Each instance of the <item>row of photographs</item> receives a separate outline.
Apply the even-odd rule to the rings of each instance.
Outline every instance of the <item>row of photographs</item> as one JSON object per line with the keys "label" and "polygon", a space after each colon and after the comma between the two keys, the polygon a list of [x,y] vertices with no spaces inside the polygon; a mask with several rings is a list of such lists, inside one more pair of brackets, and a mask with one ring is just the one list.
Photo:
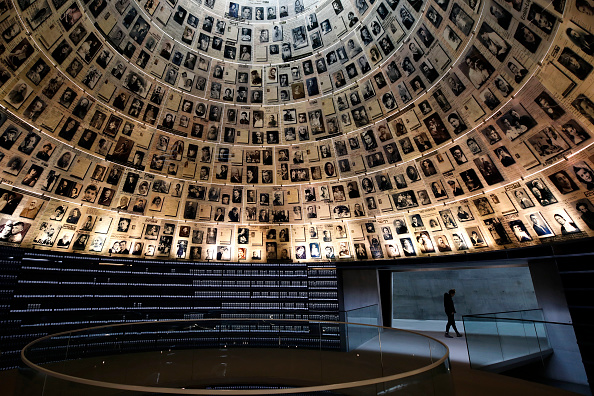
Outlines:
{"label": "row of photographs", "polygon": [[[189,178],[195,177],[205,182],[247,184],[285,184],[289,181],[298,183],[331,179],[376,168],[390,171],[391,165],[401,161],[400,149],[405,156],[415,151],[410,137],[400,137],[396,143],[390,129],[381,124],[376,130],[368,130],[347,139],[335,139],[333,148],[330,142],[322,142],[312,147],[293,146],[285,149],[243,149],[193,144],[182,139],[170,140],[169,135],[161,134],[150,147],[150,171],[176,177]],[[76,173],[70,175],[83,180],[88,171],[93,182],[103,182],[108,174],[108,166],[91,160],[69,148],[59,149],[57,143],[42,140],[42,135],[34,132],[25,133],[10,122],[0,137],[0,147],[6,150],[16,149],[15,155],[6,157],[9,168],[4,172],[17,177],[27,162],[27,155],[34,161],[21,184],[33,188],[40,179],[47,162],[58,168],[49,175],[54,183],[61,172],[76,168]],[[474,164],[488,186],[504,180],[498,166],[484,153],[488,151],[485,141],[490,145],[499,144],[502,135],[492,126],[481,130],[481,138],[473,137],[466,140],[466,145],[454,145],[440,155],[419,160],[417,166],[408,164],[406,173],[411,181],[451,172],[455,165],[471,192],[483,186],[478,180],[476,171],[464,168]],[[538,130],[536,122],[522,106],[514,106],[497,120],[496,124],[509,138],[511,133],[503,128],[507,125],[523,134],[534,127],[534,133],[525,140],[535,156],[545,162],[564,153],[574,146],[588,141],[590,136],[573,118],[562,125],[561,132],[551,126]],[[121,137],[108,159],[121,163],[129,163],[134,145],[131,139]],[[517,155],[511,154],[514,149],[509,146],[497,146],[493,152],[502,168],[515,167]],[[542,109],[555,108],[553,120],[565,113],[545,91],[534,100]],[[79,147],[90,149],[95,143],[100,149],[102,139],[97,139],[97,133],[85,130],[78,142]],[[434,116],[425,120],[434,141],[446,129]],[[424,132],[412,139],[421,153],[433,146]],[[120,167],[111,167],[106,184],[117,185],[122,172]],[[137,150],[133,155],[132,167],[141,168],[146,154],[145,150]],[[406,134],[406,128],[400,123],[394,123],[395,136]],[[391,172],[397,187],[401,188],[403,177]],[[382,191],[392,190],[391,180],[386,186]],[[353,156],[358,150],[364,152],[362,157]],[[131,172],[137,181],[140,174]],[[48,184],[43,190],[51,191]],[[472,180],[473,188],[467,185]]]}
{"label": "row of photographs", "polygon": [[[239,154],[226,147],[220,147],[216,156],[212,143],[201,146],[202,155],[197,157],[200,147],[197,143],[178,138],[174,140],[167,135],[161,133],[151,146],[150,140],[146,144],[152,148],[151,169],[159,171],[161,167],[154,167],[154,159],[163,158],[174,161],[187,160],[193,162],[209,163],[214,159],[220,162],[230,161],[234,164],[243,163],[245,150],[245,162],[254,162],[252,153],[247,149],[241,149]],[[346,140],[336,139],[334,143],[334,150],[337,156],[355,153],[359,150],[370,151],[378,147],[377,141],[385,142],[393,138],[392,129],[397,137],[400,149],[405,157],[415,151],[410,138],[401,136],[409,132],[401,117],[388,125],[377,123],[375,127],[359,134],[354,134]],[[536,127],[536,122],[521,105],[513,107],[497,120],[496,125],[500,128],[501,133],[491,126],[481,131],[492,145],[501,139],[502,134],[513,140]],[[108,151],[106,139],[98,138],[99,134],[89,129],[83,130],[75,119],[70,117],[59,132],[58,136],[70,142],[77,141],[78,147],[103,155]],[[233,127],[225,127],[223,143],[249,143],[248,136],[253,144],[274,143],[279,141],[279,131],[252,131],[243,142]],[[121,136],[114,152],[122,153],[111,157],[125,163],[132,155],[130,142],[134,140],[142,147],[132,134],[134,130],[134,125],[126,122],[121,133],[129,138]],[[422,120],[429,131],[432,141],[441,143],[448,140],[449,133],[444,123],[437,114]],[[541,131],[539,135],[554,135],[554,140],[558,140],[554,150],[543,150],[538,137],[528,139],[534,151],[542,155],[559,153],[567,149],[568,145],[552,127]],[[542,92],[534,101],[553,121],[558,119],[566,113],[547,92]],[[561,130],[572,143],[577,144],[588,139],[588,134],[573,119],[562,125]],[[319,143],[313,150],[309,149],[307,155],[311,161],[317,161],[319,157],[326,158],[333,156],[331,145],[327,143]],[[448,122],[454,133],[460,133],[468,130],[468,126],[455,111],[448,115]],[[299,113],[296,117],[299,121],[298,125],[289,129],[303,140],[302,136],[310,134],[306,124],[307,113]],[[412,139],[421,153],[433,147],[427,133],[421,133]],[[258,113],[245,110],[240,113],[240,124],[247,123],[252,116],[261,117]],[[137,167],[142,165],[146,151],[135,151],[133,165]],[[37,133],[28,134],[29,149],[34,148],[41,138]],[[394,156],[388,155],[388,162],[393,163],[399,161],[398,149],[392,145],[390,149]],[[288,149],[278,149],[277,154],[277,161],[281,162],[287,158]],[[303,154],[303,150],[298,150],[291,155],[293,162],[298,163]],[[121,125],[121,120],[109,118],[107,128],[113,128],[109,125]],[[102,124],[105,119],[98,110],[93,119]],[[6,146],[14,142],[18,135],[12,134],[12,138],[7,141]],[[318,112],[311,112],[309,116],[316,117]],[[263,156],[272,149],[263,149]],[[172,139],[171,149],[166,148]],[[214,129],[214,135],[218,136],[218,130]],[[187,142],[187,152],[183,149]],[[274,115],[270,115],[270,119],[274,120]],[[79,139],[74,137],[80,133]],[[44,160],[50,159],[43,155]]]}
{"label": "row of photographs", "polygon": [[[326,184],[321,183],[316,187],[264,187],[258,190],[249,186],[225,187],[218,185],[205,186],[151,177],[141,178],[139,173],[129,171],[125,173],[122,167],[116,166],[109,168],[104,164],[96,164],[87,184],[82,183],[91,167],[91,163],[78,160],[66,149],[56,164],[59,169],[46,172],[43,166],[32,163],[15,184],[24,187],[39,187],[41,192],[54,194],[67,199],[79,199],[83,202],[141,213],[148,211],[161,211],[167,198],[168,205],[178,206],[184,195],[187,200],[184,212],[184,219],[195,219],[198,212],[203,220],[211,220],[212,205],[224,215],[227,206],[233,204],[267,204],[271,202],[274,207],[310,202],[332,202],[337,203],[364,197],[367,209],[385,211],[405,209],[457,197],[480,190],[486,185],[494,185],[503,181],[503,177],[488,155],[479,156],[472,161],[475,166],[459,173],[459,179],[450,172],[443,182],[431,158],[421,160],[418,168],[415,164],[400,168],[392,168],[388,172],[359,177],[350,181]],[[585,189],[589,191],[593,189],[592,170],[588,163],[581,161],[568,169],[572,176],[565,170],[551,174],[549,178],[562,195]],[[17,175],[27,164],[15,155],[7,163],[8,168],[4,172],[8,175]],[[350,205],[338,205],[332,209],[337,218],[351,216]],[[293,168],[291,177],[307,179],[308,168]],[[258,166],[247,165],[247,182],[258,177]],[[229,211],[229,221],[240,222],[241,205]],[[263,183],[272,184],[272,170],[262,169]],[[459,161],[467,159],[457,145],[453,150],[452,156]],[[287,212],[279,210],[278,220],[274,215],[272,221],[290,221]],[[246,210],[247,221],[255,221],[256,209]],[[355,216],[362,216],[362,202],[355,204]],[[239,168],[231,167],[231,178],[241,175]],[[311,218],[318,218],[316,213],[323,208],[313,206]],[[392,194],[393,205],[386,197],[395,190],[405,191]],[[210,202],[199,206],[191,200]],[[65,173],[72,164],[76,164],[73,172]],[[265,215],[261,221],[269,222],[269,216]],[[228,171],[223,165],[218,174]],[[219,216],[218,221],[224,221],[224,216]],[[294,211],[295,220],[301,220]],[[466,189],[462,187],[459,180],[463,181]],[[421,180],[421,171],[425,177]],[[409,188],[416,188],[416,193]],[[152,203],[148,206],[147,199]]]}
{"label": "row of photographs", "polygon": [[[96,41],[97,37],[92,33],[88,35],[90,41],[85,41],[81,47],[85,49],[89,48],[97,48],[98,50],[98,45]],[[102,53],[102,59],[101,63],[105,63],[106,59],[108,59],[109,55],[105,53]],[[39,64],[36,66],[40,69],[44,69],[47,65]],[[16,31],[20,31],[20,28],[16,29],[14,25],[9,28]],[[71,51],[61,51],[61,50],[57,52],[61,54],[67,52]],[[138,85],[137,83],[133,83],[130,85]],[[78,69],[78,65],[77,67],[71,68],[72,69]],[[77,59],[77,65],[80,63]],[[129,78],[133,79],[136,77],[131,77]],[[84,37],[84,35],[80,38]]]}
{"label": "row of photographs", "polygon": [[[115,123],[111,123],[109,124],[113,124]],[[81,101],[83,100],[82,98]],[[270,140],[273,141],[275,140]],[[67,96],[69,96],[68,94]],[[254,118],[256,118],[255,116]],[[77,113],[78,113],[78,112],[77,111]],[[125,127],[125,126],[124,125],[124,127]]]}
{"label": "row of photographs", "polygon": [[[55,194],[68,198],[80,198],[85,202],[109,206],[115,203],[119,184],[123,187],[120,194],[134,211],[142,213],[147,206],[152,210],[160,210],[164,202],[164,193],[169,195],[171,181],[157,180],[151,185],[150,179],[143,181],[138,173],[130,172],[123,178],[124,170],[120,167],[110,167],[97,163],[92,171],[90,183],[86,186],[76,180],[84,180],[92,165],[91,161],[76,156],[76,152],[63,148],[54,165],[58,169],[47,172],[33,161],[27,172],[22,174],[21,186],[34,187],[42,179],[41,190],[47,192],[55,190]],[[395,171],[370,177],[359,177],[359,183],[344,184],[320,190],[319,194],[325,201],[331,191],[335,201],[339,201],[341,196],[346,196],[346,191],[363,191],[367,194],[388,192],[393,189],[408,189],[407,183],[413,183],[421,179],[421,171],[426,179],[443,172],[438,163],[424,158],[417,166],[411,165],[399,172]],[[473,168],[459,173],[469,193],[478,190],[486,184],[493,185],[503,180],[500,172],[488,156],[480,155],[481,146],[470,141],[468,154],[459,146],[452,147],[449,154],[457,165],[468,163],[467,155],[479,156],[472,161],[482,176],[484,183]],[[1,148],[10,149],[14,146],[20,154],[8,158],[6,173],[17,177],[26,164],[21,154],[33,154],[36,147],[40,147],[34,156],[37,159],[48,161],[52,153],[46,151],[52,147],[40,142],[40,136],[33,133],[23,133],[11,124],[0,137]],[[422,202],[431,202],[427,189],[435,200],[457,197],[465,193],[458,179],[449,178],[446,185],[452,190],[445,190],[443,180],[425,180],[426,188]],[[545,153],[563,152],[569,146],[565,140],[549,128],[532,137],[534,147]],[[290,172],[292,181],[308,181],[310,168],[315,181],[321,179],[315,175],[323,173],[320,166],[308,167],[301,164],[295,150]],[[229,166],[223,163],[228,158],[219,151],[217,170],[214,180],[229,180],[238,182],[244,168]],[[218,202],[222,195],[218,186],[212,186],[206,195],[206,187],[197,190],[194,198]],[[592,186],[586,181],[590,166],[584,162],[578,167],[584,171],[573,170],[580,185],[589,190]],[[503,167],[510,165],[514,159],[503,146],[497,149],[496,153]],[[289,164],[283,164],[288,158],[288,151],[279,151],[280,179],[288,175]],[[253,183],[259,176],[259,165],[246,165],[246,181]],[[260,168],[263,184],[273,184],[274,175],[272,170]],[[562,188],[555,184],[562,193],[574,191],[580,187],[565,173],[569,185]],[[365,132],[360,138],[365,146],[377,144],[373,133]],[[147,195],[150,190],[155,204],[147,205],[146,198],[136,197],[138,205],[132,205],[133,197],[127,194]],[[180,197],[184,183],[174,183],[176,187],[170,191],[174,198]],[[258,164],[258,152],[250,151],[245,163]],[[264,167],[271,165],[271,151],[263,151],[262,160]],[[326,176],[333,175],[335,162],[326,162],[324,169]],[[573,143],[587,140],[589,135],[583,131],[572,138]],[[393,201],[396,209],[403,209],[402,198],[393,196]],[[378,208],[374,196],[366,202],[369,210]],[[320,150],[322,158],[331,156],[330,146]],[[166,150],[167,139],[160,139],[161,150]],[[338,210],[342,216],[349,216],[350,210]],[[190,205],[187,212],[198,211],[198,207]],[[173,150],[180,155],[184,152],[183,148]],[[209,168],[201,168],[201,174],[209,172]],[[64,174],[63,171],[69,172],[70,167],[77,171]],[[282,218],[289,219],[289,215],[278,215]],[[388,198],[383,203],[392,205]],[[173,203],[179,205],[179,200],[174,199]],[[120,201],[118,208],[125,209]],[[339,160],[341,170],[345,166]],[[254,219],[254,215],[249,215],[247,219]],[[74,179],[63,177],[70,174]],[[175,145],[180,148],[179,140]],[[552,181],[562,178],[553,177]],[[17,142],[22,134],[22,141]],[[102,187],[99,183],[107,183]],[[208,206],[204,206],[207,214]],[[365,149],[375,148],[370,146]]]}
{"label": "row of photographs", "polygon": [[[255,110],[253,115],[251,111],[246,110],[241,112],[239,123],[257,127],[276,125],[282,120],[288,123],[293,122],[307,120],[314,124],[317,120],[321,127],[312,126],[312,133],[316,132],[319,133],[319,129],[323,129],[323,122],[320,122],[321,115],[321,111],[313,111],[309,113],[309,118],[307,113],[299,113],[298,118],[295,110],[286,110],[282,118],[272,114],[268,117],[266,125],[263,121],[263,112]],[[114,136],[123,124],[122,132],[129,135],[131,130],[133,130],[133,124],[127,122],[123,123],[121,118],[112,116],[107,123],[103,133],[109,136]],[[199,137],[205,136],[210,140],[215,140],[219,139],[218,129],[208,128],[208,133],[200,132],[204,130],[204,124],[195,123],[193,126],[192,137]],[[72,113],[80,117],[85,117],[88,112],[90,102],[88,98],[81,98]],[[104,124],[107,117],[105,113],[97,110],[91,120],[91,124],[95,127],[100,127]],[[65,106],[69,106],[72,102],[72,98],[76,96],[70,89],[66,89],[60,99],[60,103]],[[282,136],[278,132],[272,131],[266,134],[266,143],[273,144],[281,140]],[[223,139],[226,142],[231,143],[235,141],[235,133],[234,128],[226,128]],[[233,109],[228,109],[226,122],[237,122],[237,112]],[[209,113],[209,118],[220,119],[220,108],[216,106],[212,106]],[[295,128],[289,127],[285,127],[285,141],[291,141],[292,136],[297,137],[297,133],[293,133]],[[257,144],[264,142],[263,133],[256,132],[251,134],[253,143]],[[304,140],[308,138],[309,132],[307,126],[300,128],[299,139]],[[194,106],[191,102],[184,100],[181,109],[187,111]],[[203,116],[206,114],[206,106],[202,105],[195,106]],[[167,116],[163,122],[169,126],[174,120],[173,116]],[[351,102],[355,103],[359,94],[356,92],[350,94]],[[71,118],[68,123],[73,119],[75,128],[71,128],[75,133],[78,128],[77,119]],[[19,85],[15,87],[9,96],[15,96],[18,91]],[[336,123],[328,121],[327,122],[332,132]],[[68,136],[72,134],[67,131],[61,131],[61,135]],[[422,109],[425,110],[429,104],[424,102]],[[34,101],[30,107],[38,104],[38,101]],[[243,133],[246,137],[250,135],[249,133]],[[353,112],[354,117],[358,118],[355,113]],[[465,128],[465,122],[461,123]],[[249,120],[253,117],[253,122]],[[551,104],[554,105],[554,99]],[[548,101],[551,102],[550,96]],[[188,116],[184,119],[188,120]],[[276,121],[277,117],[280,121]]]}
{"label": "row of photographs", "polygon": [[[362,217],[434,204],[442,200],[455,199],[467,193],[474,193],[487,185],[496,185],[504,180],[488,155],[480,155],[472,161],[482,177],[471,167],[455,176],[450,170],[444,178],[440,177],[433,162],[427,158],[420,161],[418,169],[414,164],[404,168],[392,168],[386,173],[360,176],[347,182],[320,184],[316,186],[252,188],[244,186],[230,186],[192,184],[145,176],[130,171],[125,173],[123,167],[115,166],[108,169],[105,165],[96,164],[88,184],[82,184],[91,166],[90,162],[75,161],[71,152],[66,150],[55,165],[66,171],[71,164],[77,163],[73,171],[65,174],[51,170],[47,172],[34,162],[16,184],[28,190],[38,185],[41,193],[48,193],[71,202],[76,199],[85,204],[92,204],[138,215],[163,215],[191,220],[239,223],[243,222],[282,223],[297,221],[322,221]],[[570,168],[549,174],[548,179],[561,195],[594,190],[594,174],[590,165],[594,159],[589,157],[588,161],[576,161]],[[526,183],[526,190],[515,183],[506,187],[510,208],[506,213],[535,207],[534,199],[543,207],[559,201],[541,178]],[[10,158],[5,174],[17,174],[26,164],[15,160],[20,156]],[[4,193],[12,198],[2,213],[12,214],[23,195]],[[457,145],[452,152],[452,157],[460,163],[467,158]],[[0,144],[19,130],[9,127],[0,138]],[[258,166],[247,166],[248,178],[257,175]],[[474,201],[481,214],[491,214],[492,210],[483,211],[480,198]],[[18,147],[25,147],[26,139]],[[426,178],[421,179],[421,171]],[[64,208],[62,216],[67,215]]]}
{"label": "row of photographs", "polygon": [[[497,211],[507,215],[535,207],[537,202],[542,208],[559,202],[555,196],[548,188],[542,179],[535,179],[526,184],[529,194],[525,188],[518,186],[514,189],[507,191],[507,195],[503,194],[492,195],[490,199],[482,198],[475,198],[470,201],[473,205],[471,210],[469,206],[458,206],[455,211],[458,221],[462,222],[475,219],[473,212],[478,213],[477,217],[493,215]],[[35,220],[43,207],[52,221],[63,221],[76,227],[85,217],[83,208],[74,204],[61,204],[51,210],[47,208],[43,199],[31,199],[26,202],[22,201],[25,196],[17,191],[2,190],[2,213],[8,215],[19,213],[19,217]],[[258,191],[248,190],[246,206],[234,205],[236,207],[257,207],[262,211],[268,212],[270,207],[277,208],[284,205],[285,195],[277,190],[272,197],[267,193],[260,193],[258,202]],[[315,207],[322,207],[315,202],[323,202],[321,197],[316,197],[316,189],[306,189],[303,205],[296,205],[298,200],[286,196],[287,202],[294,204],[293,211],[301,219],[302,214],[301,207],[306,212],[307,222],[315,222],[316,216]],[[457,228],[451,209],[444,209],[439,211],[446,228]],[[402,205],[414,208],[414,202],[424,203],[416,200],[414,193],[408,190],[394,199],[401,198]],[[221,198],[221,205],[228,206],[230,201],[234,204],[241,204],[242,197],[240,190],[234,189],[232,195]],[[361,217],[365,215],[362,205],[354,203],[354,217]],[[413,224],[424,225],[418,215],[411,215],[410,219]],[[439,225],[439,221],[427,222],[433,231]],[[81,226],[85,232],[94,230],[88,227],[89,223],[85,221]],[[129,214],[119,211],[120,218],[127,218],[129,223],[131,218]],[[339,205],[335,208],[348,207],[351,203]],[[419,193],[419,198],[423,199],[428,195]],[[338,216],[337,219],[349,218],[351,216]],[[355,196],[352,191],[349,186],[349,196]],[[89,208],[87,212],[92,213],[95,209]],[[21,211],[16,210],[22,202]],[[142,221],[142,217],[135,217],[138,221]],[[129,232],[127,228],[119,232]]]}
{"label": "row of photographs", "polygon": [[[175,257],[185,259],[232,260],[232,248],[237,248],[237,259],[248,259],[251,252],[251,259],[262,259],[258,252],[265,247],[266,259],[316,259],[355,258],[359,260],[378,259],[438,253],[456,252],[480,248],[543,242],[556,235],[562,237],[583,237],[585,231],[594,229],[594,208],[586,198],[572,203],[581,222],[576,222],[563,207],[547,208],[546,212],[526,212],[524,221],[516,215],[483,219],[481,227],[475,220],[468,205],[458,206],[455,217],[450,210],[377,221],[320,226],[263,228],[255,227],[221,228],[190,225],[185,223],[146,221],[122,217],[112,226],[112,217],[98,212],[81,220],[81,226],[78,230],[67,221],[63,224],[51,217],[38,223],[38,232],[27,235],[32,226],[29,222],[7,219],[0,222],[0,242],[101,253]],[[204,256],[196,255],[204,250]],[[88,234],[91,229],[95,235]]]}
{"label": "row of photographs", "polygon": [[[274,109],[254,110],[247,108],[235,108],[199,102],[195,103],[178,95],[175,105],[168,103],[169,111],[162,120],[160,127],[167,130],[171,130],[182,124],[193,137],[210,141],[222,141],[226,143],[235,143],[235,138],[242,143],[248,143],[250,136],[249,130],[241,130],[244,128],[255,129],[251,139],[253,144],[264,144],[263,131],[259,133],[256,129],[277,128],[284,124],[284,131],[271,131],[266,133],[266,144],[295,141],[298,135],[300,141],[308,140],[311,136],[317,138],[324,136],[315,136],[326,133],[335,136],[343,128],[349,126],[354,122],[354,127],[363,127],[371,122],[368,109],[372,109],[372,119],[382,115],[381,109],[376,113],[371,106],[366,109],[362,102],[367,98],[375,96],[373,85],[369,81],[360,89],[355,89],[335,97],[339,111],[346,111],[339,116],[323,117],[336,113],[333,100],[328,102],[332,104],[329,108],[300,112],[295,108],[286,108],[280,113]],[[79,98],[76,103],[77,93],[67,86],[57,98],[61,106],[72,111],[73,117],[69,117],[63,125],[59,135],[70,141],[81,125],[81,121],[89,115],[95,100],[85,96]],[[103,108],[97,107],[89,123],[90,128],[99,130],[105,135],[113,138],[119,133],[130,136],[134,129],[134,124],[114,115],[108,116]],[[130,101],[130,111],[138,116],[145,103],[122,92],[113,99],[114,107],[123,110]],[[26,101],[30,93],[25,82],[19,80],[4,99],[13,104]],[[25,118],[35,122],[47,107],[47,103],[38,96],[30,104],[24,112]],[[396,106],[392,92],[386,92],[381,99],[385,109]],[[52,91],[47,87],[43,90],[44,95],[54,96],[63,83],[51,80]],[[444,96],[435,98],[442,110],[447,111],[452,107]],[[424,116],[432,111],[432,106],[427,100],[418,105]],[[150,98],[152,102],[161,103],[163,92],[157,89]],[[495,81],[495,85],[505,86],[508,93],[513,89],[499,76]],[[452,128],[458,133],[466,129],[466,122],[455,112],[462,125]],[[455,74],[447,78],[453,86],[461,86]],[[64,117],[63,113],[58,112],[59,116],[53,123],[57,127]],[[549,96],[550,107],[556,102]],[[190,118],[195,121],[190,128]],[[293,124],[300,124],[297,131]],[[156,107],[151,105],[151,109],[158,111]],[[129,80],[140,81],[134,77]],[[552,114],[560,117],[562,113]],[[221,122],[225,124],[223,132]]]}
{"label": "row of photographs", "polygon": [[[197,9],[190,3],[169,7],[150,0],[137,5],[142,7],[140,12],[135,3],[127,9],[115,8],[123,17],[123,26],[128,30],[138,14],[141,26],[132,30],[130,35],[140,45],[151,29],[147,19],[151,19],[168,35],[186,47],[194,47],[205,52],[211,50],[220,51],[223,42],[233,44],[240,42],[251,44],[257,41],[252,39],[257,36],[259,43],[290,41],[292,51],[315,45],[317,40],[322,46],[322,34],[326,41],[334,41],[336,37],[344,34],[349,30],[355,28],[359,19],[352,4],[347,1],[336,0],[326,6],[279,24],[273,22],[257,23],[263,13],[263,7],[256,7],[254,21],[244,17],[252,14],[252,7],[243,6],[241,12],[237,12],[238,4],[229,3],[229,11],[225,16],[215,14],[206,8]],[[397,3],[390,2],[388,7],[381,2],[378,8],[382,19],[386,18],[390,10],[395,10]],[[96,20],[104,9],[96,9],[91,6],[89,9]],[[108,33],[121,41],[124,34]],[[269,6],[267,12],[277,11],[275,7]],[[348,18],[348,28],[344,20]],[[283,31],[291,33],[284,36]],[[358,0],[363,4],[366,0]],[[116,11],[108,9],[108,13]],[[272,55],[280,55],[279,51]],[[251,59],[240,59],[246,61],[251,61]],[[117,31],[123,31],[119,27]]]}
{"label": "row of photographs", "polygon": [[[360,52],[361,48],[354,40],[350,40],[347,44],[351,52]],[[321,70],[326,71],[327,69],[324,58],[321,58],[316,61],[316,68],[318,72]],[[309,69],[313,72],[313,63],[310,61],[307,63],[304,62],[304,74],[306,74]],[[168,42],[166,46],[165,57],[168,58],[171,56],[172,44]],[[487,27],[487,31],[483,32],[484,34],[480,36],[484,38],[491,34],[496,34],[491,29]],[[327,59],[333,62],[337,57],[333,50],[331,54],[327,54]],[[530,12],[535,15],[540,15],[544,12],[538,8],[533,8]],[[178,66],[179,66],[184,58],[183,53],[180,52],[176,59],[180,60],[177,62]],[[271,75],[273,75],[271,83],[276,82],[276,76],[274,72],[277,69],[272,69]],[[193,67],[196,62],[195,56],[192,54],[190,63]],[[549,14],[547,14],[549,17],[549,21],[552,20],[552,24],[554,25],[556,19]],[[208,68],[207,61],[200,60],[206,70]],[[369,31],[369,30],[366,26],[365,29],[361,29],[361,33],[362,35]],[[363,42],[370,45],[369,39],[362,38]],[[377,28],[374,30],[380,29],[380,25],[376,21]],[[487,48],[491,48],[493,46],[485,44]],[[426,36],[425,32],[424,34],[419,33],[419,36]],[[342,57],[343,60],[347,60],[349,56],[345,57]],[[376,48],[374,52],[379,55],[379,53]],[[546,29],[542,27],[540,28],[548,30],[548,26]],[[366,62],[365,58],[362,62]],[[354,68],[353,74],[356,70]],[[507,45],[506,48],[511,46]],[[493,40],[497,40],[494,37]],[[340,52],[338,57],[340,58]],[[540,13],[537,11],[541,11]],[[502,55],[503,53],[499,54]],[[173,74],[170,75],[173,76]]]}
{"label": "row of photographs", "polygon": [[[286,109],[281,117],[273,112],[268,111],[228,108],[225,122],[230,125],[223,127],[215,121],[211,126],[201,123],[193,123],[191,138],[201,138],[208,141],[228,143],[275,144],[282,142],[305,141],[324,130],[324,117],[330,132],[335,131],[338,124],[336,117],[325,118],[320,110],[298,113],[296,109]],[[98,133],[92,129],[101,129],[106,137],[115,137],[118,133],[129,137],[134,133],[135,125],[113,115],[108,118],[103,110],[97,109],[90,121],[90,129],[83,129],[77,118],[85,117],[92,102],[84,96],[72,110],[73,117],[67,118],[59,131],[58,136],[68,141],[72,141],[76,134],[81,133],[78,143],[81,148],[89,149],[95,141],[104,142],[102,147],[96,147],[95,152],[105,151],[106,139],[97,139]],[[513,141],[534,127],[536,123],[521,106],[517,106],[498,119],[497,124],[501,131]],[[423,120],[429,129],[432,140],[437,144],[448,140],[449,128],[456,134],[468,130],[467,122],[455,111],[447,115],[448,128],[439,115],[433,115]],[[548,93],[544,92],[534,100],[553,121],[558,119],[566,113]],[[60,97],[60,104],[71,106],[76,94],[68,87]],[[268,129],[279,125],[279,118],[287,124],[297,124],[293,126],[285,126],[284,131],[274,130],[244,130],[231,125]],[[573,104],[586,117],[590,117],[587,111],[588,99],[580,96]],[[407,129],[401,121],[390,125],[397,135],[403,135]],[[209,113],[214,120],[221,119],[219,106],[212,106]],[[193,107],[191,102],[184,100],[181,106],[182,114]],[[422,102],[419,107],[423,113],[433,110],[428,102]],[[411,151],[412,145],[405,145],[406,139],[400,141],[404,155]],[[18,94],[20,85],[16,84],[8,96],[13,97]],[[350,96],[352,104],[359,97],[358,92],[352,92]],[[359,111],[354,109],[353,114],[356,119],[361,119]],[[201,114],[206,112],[206,106],[198,105]],[[28,108],[35,107],[39,102],[37,97]],[[152,134],[145,133],[144,142]],[[422,152],[426,145],[417,145]],[[519,118],[529,120],[522,124]],[[42,111],[46,105],[41,105]],[[169,123],[166,118],[163,123]],[[382,132],[378,131],[381,138]]]}

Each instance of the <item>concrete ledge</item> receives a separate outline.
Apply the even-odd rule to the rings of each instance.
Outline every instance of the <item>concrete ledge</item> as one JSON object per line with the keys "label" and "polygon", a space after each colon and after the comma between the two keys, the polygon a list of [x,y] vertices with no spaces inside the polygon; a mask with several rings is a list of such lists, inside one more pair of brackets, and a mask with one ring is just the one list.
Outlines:
{"label": "concrete ledge", "polygon": [[474,369],[478,369],[496,373],[499,373],[522,366],[532,363],[540,361],[552,355],[554,350],[550,348],[542,351],[510,359],[487,365],[483,365],[479,367],[473,367]]}

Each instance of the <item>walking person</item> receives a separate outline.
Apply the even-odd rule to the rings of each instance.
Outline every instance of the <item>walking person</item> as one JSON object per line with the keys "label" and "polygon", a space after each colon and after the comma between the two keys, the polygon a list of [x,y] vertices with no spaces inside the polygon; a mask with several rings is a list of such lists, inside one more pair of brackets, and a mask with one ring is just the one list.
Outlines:
{"label": "walking person", "polygon": [[459,337],[463,336],[458,332],[455,322],[454,315],[456,312],[453,301],[453,298],[456,292],[455,289],[451,289],[446,293],[444,295],[444,307],[448,320],[446,327],[445,336],[447,338],[453,338],[449,333],[450,326],[453,328],[457,336]]}

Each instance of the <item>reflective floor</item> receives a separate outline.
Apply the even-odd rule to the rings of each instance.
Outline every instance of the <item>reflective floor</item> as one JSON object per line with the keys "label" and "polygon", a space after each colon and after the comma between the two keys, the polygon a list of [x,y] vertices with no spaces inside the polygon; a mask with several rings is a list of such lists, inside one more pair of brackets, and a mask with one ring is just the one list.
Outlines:
{"label": "reflective floor", "polygon": [[[566,391],[553,387],[506,376],[474,370],[471,370],[468,364],[457,360],[452,362],[452,372],[457,396],[475,396],[479,394],[482,396],[524,396],[528,395],[551,396],[574,396],[579,394]],[[16,385],[20,379],[17,370],[9,370],[11,371],[0,372],[0,382],[2,385],[0,392],[0,396],[23,396],[15,392]],[[447,342],[452,352],[457,355],[462,355],[461,351],[465,348],[465,343],[461,337],[460,339],[452,339]]]}
{"label": "reflective floor", "polygon": [[[572,389],[573,393],[556,387],[511,377],[506,375],[497,374],[470,369],[468,353],[465,337],[444,338],[444,330],[445,322],[433,321],[398,320],[392,325],[402,329],[413,330],[425,335],[436,338],[446,344],[450,351],[450,359],[452,367],[452,374],[457,396],[476,396],[479,390],[482,396],[500,396],[504,394],[508,396],[524,396],[528,394],[547,396],[582,395],[591,393],[587,387],[556,383],[555,386],[562,386],[566,389]],[[457,325],[460,332],[464,331],[460,320]],[[454,334],[452,329],[450,334]]]}
{"label": "reflective floor", "polygon": [[[457,396],[475,396],[479,394],[483,396],[500,396],[504,394],[508,396],[524,396],[528,394],[543,396],[570,396],[579,394],[554,387],[507,376],[470,369],[466,344],[464,337],[448,339],[443,337],[443,332],[439,329],[439,323],[415,321],[417,323],[400,323],[401,328],[412,327],[423,334],[437,338],[447,344],[450,350],[452,373]],[[28,376],[26,371],[20,373],[16,370],[0,372],[0,396],[23,396],[15,391],[18,387],[19,381],[22,381],[23,376]],[[381,348],[389,348],[389,340],[384,340]],[[365,349],[365,344],[360,346]],[[577,392],[584,389],[576,389]],[[460,323],[460,330],[463,330]]]}

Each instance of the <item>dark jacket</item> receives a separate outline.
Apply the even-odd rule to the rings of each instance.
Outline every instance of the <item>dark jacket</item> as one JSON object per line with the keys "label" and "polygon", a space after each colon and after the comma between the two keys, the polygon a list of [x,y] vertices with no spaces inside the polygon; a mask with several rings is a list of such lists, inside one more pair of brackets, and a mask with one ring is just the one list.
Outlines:
{"label": "dark jacket", "polygon": [[453,300],[450,294],[445,292],[444,297],[444,309],[446,314],[449,315],[456,312],[454,305]]}

